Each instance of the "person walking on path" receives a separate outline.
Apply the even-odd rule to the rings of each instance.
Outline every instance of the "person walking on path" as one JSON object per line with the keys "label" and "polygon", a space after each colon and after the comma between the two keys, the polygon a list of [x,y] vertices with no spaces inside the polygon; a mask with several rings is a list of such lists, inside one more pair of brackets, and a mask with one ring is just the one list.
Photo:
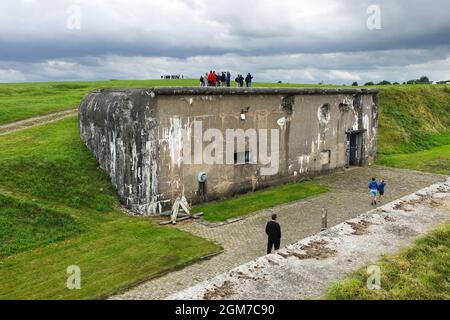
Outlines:
{"label": "person walking on path", "polygon": [[267,255],[268,253],[269,255],[272,251],[273,246],[275,250],[275,251],[279,250],[281,242],[281,229],[280,224],[275,220],[277,220],[277,216],[275,213],[272,217],[272,221],[269,221],[266,226],[266,233],[268,237]]}
{"label": "person walking on path", "polygon": [[385,190],[386,184],[386,183],[383,179],[379,185],[378,186],[379,199],[380,203],[381,201],[384,197]]}
{"label": "person walking on path", "polygon": [[370,189],[371,201],[371,205],[376,205],[377,203],[378,185],[375,178],[372,178],[372,181],[369,183],[368,188]]}
{"label": "person walking on path", "polygon": [[245,79],[246,87],[250,88],[251,86],[252,88],[252,82],[253,76],[249,73],[248,73]]}

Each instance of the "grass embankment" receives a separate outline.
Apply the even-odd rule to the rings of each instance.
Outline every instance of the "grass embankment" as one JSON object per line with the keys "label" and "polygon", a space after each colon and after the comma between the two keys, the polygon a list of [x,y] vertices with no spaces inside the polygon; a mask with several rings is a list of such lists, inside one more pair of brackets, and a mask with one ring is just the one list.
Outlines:
{"label": "grass embankment", "polygon": [[256,211],[299,200],[330,191],[327,188],[310,182],[301,182],[299,183],[285,185],[238,196],[233,198],[223,200],[204,204],[196,207],[193,210],[194,213],[204,212],[204,216],[205,220],[213,222],[221,222],[233,218],[243,216]]}
{"label": "grass embankment", "polygon": [[361,269],[342,282],[332,285],[326,295],[326,299],[350,300],[361,299],[418,300],[416,299],[450,300],[450,224],[447,224],[417,241],[412,247],[402,250],[399,254],[385,257],[378,263],[381,269],[381,290],[368,290],[366,283],[367,279],[366,268]]}
{"label": "grass embankment", "polygon": [[[112,187],[103,171],[98,168],[95,160],[79,138],[76,118],[72,118],[55,123],[30,129],[0,137],[0,299],[90,299],[98,297],[183,265],[201,257],[221,250],[218,246],[210,242],[175,229],[156,226],[147,219],[129,217],[118,211],[118,200]],[[81,290],[70,290],[66,288],[67,266],[78,265],[81,269]]]}
{"label": "grass embankment", "polygon": [[383,165],[446,174],[450,174],[450,87],[406,87],[382,89],[379,96],[380,107],[379,114],[379,142],[378,163]]}
{"label": "grass embankment", "polygon": [[161,86],[188,86],[197,85],[197,80],[149,80],[147,81],[107,81],[85,82],[59,82],[35,83],[0,84],[0,125],[11,122],[49,113],[76,108],[84,96],[95,89],[110,88],[146,87]]}
{"label": "grass embankment", "polygon": [[[184,79],[180,80],[120,80],[85,82],[62,82],[32,83],[0,84],[0,125],[36,116],[64,110],[72,109],[77,107],[84,96],[88,93],[96,89],[109,88],[140,88],[162,86],[199,86],[199,81],[195,79]],[[318,85],[285,84],[269,83],[255,83],[254,87],[273,87],[277,86],[290,87],[318,87]],[[231,86],[235,87],[236,85],[233,81]]]}
{"label": "grass embankment", "polygon": [[[120,80],[85,82],[62,82],[30,83],[0,84],[0,125],[24,119],[31,117],[74,108],[78,106],[82,98],[88,93],[96,89],[109,88],[137,88],[161,86],[198,86],[199,82],[195,79],[185,79],[181,80]],[[344,87],[346,86],[305,84],[269,83],[255,82],[253,87],[320,87],[324,88],[335,87]],[[424,87],[419,85],[413,85],[409,86],[395,86],[396,87],[414,89]],[[390,90],[393,86],[384,86],[382,90]],[[237,85],[232,81],[232,87]],[[443,87],[441,86],[432,86],[435,87]]]}

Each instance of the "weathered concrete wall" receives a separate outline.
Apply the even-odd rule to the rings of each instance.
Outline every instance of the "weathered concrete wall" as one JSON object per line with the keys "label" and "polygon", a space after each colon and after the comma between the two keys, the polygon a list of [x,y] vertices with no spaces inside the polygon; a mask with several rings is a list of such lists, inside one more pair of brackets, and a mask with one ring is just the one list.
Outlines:
{"label": "weathered concrete wall", "polygon": [[[361,132],[363,145],[360,154],[362,164],[371,164],[376,157],[377,118],[376,91],[345,89],[270,89],[156,88],[155,89],[95,92],[85,98],[80,107],[80,129],[82,138],[94,153],[102,166],[109,174],[125,205],[138,214],[155,214],[163,206],[167,206],[178,196],[183,195],[193,202],[206,201],[233,194],[284,182],[298,180],[306,176],[334,170],[347,164],[347,132]],[[195,141],[194,133],[198,122],[202,122],[202,133],[209,129],[216,129],[226,137],[226,129],[269,129],[269,147],[271,143],[270,129],[277,129],[279,133],[279,169],[277,174],[267,176],[260,174],[263,167],[259,163],[238,164],[210,164],[200,161],[197,165],[193,156],[187,161],[187,144],[192,150],[199,146],[206,147],[210,141]],[[200,196],[198,176],[201,171],[207,174],[206,194]],[[246,112],[245,122],[240,118],[242,111]],[[184,132],[188,132],[187,139],[183,137]],[[249,150],[248,140],[245,149]],[[222,158],[225,163],[225,153]]]}
{"label": "weathered concrete wall", "polygon": [[156,213],[159,208],[160,200],[157,195],[158,185],[157,173],[158,169],[158,146],[155,134],[157,121],[154,115],[156,110],[156,97],[151,91],[141,90],[111,91],[104,90],[94,92],[85,97],[79,108],[80,136],[98,160],[100,165],[109,175],[124,205],[134,212],[141,214]]}

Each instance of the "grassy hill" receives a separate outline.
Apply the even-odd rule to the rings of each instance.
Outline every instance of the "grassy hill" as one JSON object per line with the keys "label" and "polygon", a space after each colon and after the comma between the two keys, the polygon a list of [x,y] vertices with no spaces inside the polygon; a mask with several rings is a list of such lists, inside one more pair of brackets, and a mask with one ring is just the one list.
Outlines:
{"label": "grassy hill", "polygon": [[428,86],[424,87],[409,86],[382,88],[379,97],[379,136],[378,163],[384,165],[445,174],[450,174],[450,87],[440,87]]}
{"label": "grassy hill", "polygon": [[[379,150],[379,164],[391,166],[406,167],[413,169],[443,173],[450,173],[450,158],[448,149],[442,148],[434,150],[433,148],[450,144],[450,85],[390,85],[388,86],[374,86],[380,89],[379,104],[380,111]],[[194,79],[182,80],[103,81],[91,82],[64,82],[0,84],[0,125],[34,116],[46,114],[52,112],[76,108],[83,97],[89,92],[96,89],[109,88],[149,87],[160,86],[198,86],[198,81]],[[328,85],[311,85],[295,84],[257,83],[253,86],[259,87],[331,87]]]}
{"label": "grassy hill", "polygon": [[[32,128],[0,137],[0,299],[93,299],[118,290],[143,280],[180,267],[204,256],[221,251],[220,247],[213,243],[173,228],[158,226],[147,219],[127,216],[119,210],[119,201],[105,173],[97,167],[96,161],[79,138],[77,119],[73,117],[54,123]],[[70,290],[66,288],[67,268],[72,265],[81,267],[82,290]]]}
{"label": "grassy hill", "polygon": [[[95,298],[172,269],[178,268],[201,257],[222,250],[217,245],[178,230],[156,226],[145,219],[126,216],[118,210],[118,199],[104,172],[98,169],[96,161],[79,138],[77,122],[76,117],[6,135],[0,137],[0,299],[80,299]],[[379,164],[450,174],[450,86],[380,86]],[[195,86],[198,80],[124,81],[0,84],[0,125],[21,119],[76,107],[84,95],[94,89],[112,87]],[[66,268],[72,265],[80,266],[82,274],[82,290],[69,291],[65,286]],[[304,85],[290,84],[256,83],[256,87],[284,86],[299,87]]]}
{"label": "grassy hill", "polygon": [[379,154],[385,155],[399,153],[410,153],[424,150],[450,143],[450,87],[439,88],[431,87],[406,87],[389,87],[381,88],[379,96],[379,111],[380,115],[379,122]]}
{"label": "grassy hill", "polygon": [[[132,81],[119,80],[88,82],[54,82],[32,83],[0,84],[0,125],[10,122],[25,119],[34,116],[47,114],[53,112],[75,108],[78,106],[82,98],[88,93],[96,89],[109,88],[139,88],[159,86],[198,86],[198,80],[190,79],[184,79],[182,80],[130,80]],[[280,84],[272,83],[256,83],[255,86],[260,87],[269,87],[280,86]],[[316,85],[282,84],[287,87],[309,86],[316,87]]]}

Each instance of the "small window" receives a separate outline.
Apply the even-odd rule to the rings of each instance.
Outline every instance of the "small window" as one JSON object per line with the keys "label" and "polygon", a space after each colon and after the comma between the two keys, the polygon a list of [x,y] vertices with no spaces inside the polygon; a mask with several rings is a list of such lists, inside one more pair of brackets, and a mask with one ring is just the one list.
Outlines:
{"label": "small window", "polygon": [[234,153],[234,163],[235,165],[250,164],[250,153],[249,151],[245,151],[245,152]]}

